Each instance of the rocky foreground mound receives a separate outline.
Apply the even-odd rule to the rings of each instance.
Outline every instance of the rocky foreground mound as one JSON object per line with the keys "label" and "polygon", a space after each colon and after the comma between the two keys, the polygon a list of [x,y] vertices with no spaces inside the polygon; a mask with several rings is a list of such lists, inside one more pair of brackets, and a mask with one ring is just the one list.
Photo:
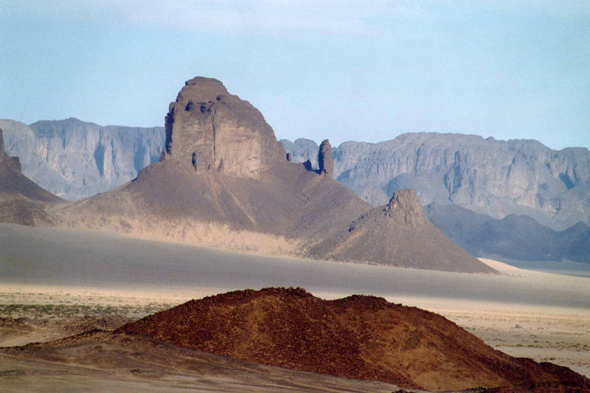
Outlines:
{"label": "rocky foreground mound", "polygon": [[117,332],[145,335],[187,348],[270,365],[349,378],[387,382],[403,387],[432,390],[456,390],[480,387],[519,389],[552,387],[590,389],[590,381],[566,368],[547,363],[539,364],[531,360],[514,358],[495,350],[476,337],[439,315],[415,308],[389,303],[383,298],[356,295],[342,299],[328,301],[317,298],[302,289],[267,288],[259,291],[249,290],[232,292],[189,302],[121,327]]}

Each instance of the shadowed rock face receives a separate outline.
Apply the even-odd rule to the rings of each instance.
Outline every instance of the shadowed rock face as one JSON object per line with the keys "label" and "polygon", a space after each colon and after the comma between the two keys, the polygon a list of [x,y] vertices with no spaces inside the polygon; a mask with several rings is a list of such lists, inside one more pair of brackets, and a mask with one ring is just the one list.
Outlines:
{"label": "shadowed rock face", "polygon": [[404,225],[416,228],[427,224],[428,220],[424,214],[419,198],[413,189],[404,189],[394,193],[389,203],[384,210],[386,215],[394,220],[398,225]]}
{"label": "shadowed rock face", "polygon": [[590,263],[590,228],[587,224],[579,223],[563,231],[555,231],[540,224],[528,216],[512,214],[499,220],[484,214],[479,214],[456,205],[441,205],[433,203],[424,208],[425,213],[430,221],[435,225],[457,244],[476,257],[488,257],[493,259],[504,258],[516,260],[541,261],[560,261],[567,259],[572,261]]}
{"label": "shadowed rock face", "polygon": [[18,157],[11,157],[5,152],[4,145],[3,131],[0,128],[0,164],[8,169],[9,168],[17,172],[21,173],[21,165]]}
{"label": "shadowed rock face", "polygon": [[23,174],[43,188],[68,200],[75,200],[92,196],[98,193],[109,191],[120,186],[136,177],[138,172],[146,166],[159,161],[159,157],[164,145],[164,127],[145,128],[137,127],[103,126],[71,118],[57,121],[39,121],[30,125],[10,120],[0,120],[0,126],[4,131],[6,152],[12,156],[18,156],[22,165]]}
{"label": "shadowed rock face", "polygon": [[349,378],[381,381],[395,384],[402,387],[435,390],[449,390],[500,386],[528,388],[532,385],[568,383],[575,387],[589,387],[589,380],[567,369],[549,364],[539,364],[527,359],[516,359],[495,350],[473,335],[441,316],[415,308],[389,303],[383,298],[356,295],[342,299],[328,301],[317,298],[302,289],[267,288],[259,291],[248,290],[232,292],[189,302],[122,327],[117,331],[146,335],[183,347],[265,364]]}
{"label": "shadowed rock face", "polygon": [[38,225],[51,223],[52,219],[47,214],[45,210],[47,205],[57,203],[63,200],[43,189],[22,174],[20,162],[18,157],[10,157],[4,150],[3,132],[0,128],[0,222],[13,223],[25,225]]}
{"label": "shadowed rock face", "polygon": [[333,178],[334,176],[334,164],[332,154],[332,149],[330,143],[328,139],[326,139],[320,144],[318,158],[319,167],[320,173],[324,173],[329,176]]}
{"label": "shadowed rock face", "polygon": [[223,169],[223,173],[241,177],[258,178],[260,172],[268,169],[273,162],[284,161],[286,153],[281,144],[277,143],[273,130],[266,122],[260,112],[249,103],[229,93],[220,81],[213,79],[198,77],[188,81],[178,95],[176,102],[171,103],[166,120],[166,152],[171,158],[192,163],[197,172]]}

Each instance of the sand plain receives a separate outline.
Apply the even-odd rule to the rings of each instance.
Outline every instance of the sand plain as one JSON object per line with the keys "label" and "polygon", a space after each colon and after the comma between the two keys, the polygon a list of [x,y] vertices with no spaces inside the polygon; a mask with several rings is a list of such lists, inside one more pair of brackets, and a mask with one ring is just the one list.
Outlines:
{"label": "sand plain", "polygon": [[[116,324],[119,318],[135,319],[189,300],[232,290],[249,288],[258,289],[271,286],[302,287],[318,296],[328,299],[357,294],[382,296],[390,301],[423,308],[443,315],[482,339],[490,345],[511,355],[556,363],[590,376],[590,279],[521,269],[490,260],[482,260],[499,271],[498,275],[450,273],[237,253],[169,243],[127,238],[107,233],[44,228],[32,228],[0,223],[0,317],[4,317],[0,330],[0,346],[22,345],[30,342],[51,340],[78,332],[89,324],[80,324],[80,320],[111,318],[109,323]],[[16,318],[25,318],[19,327],[10,322]],[[12,368],[0,360],[0,369]]]}

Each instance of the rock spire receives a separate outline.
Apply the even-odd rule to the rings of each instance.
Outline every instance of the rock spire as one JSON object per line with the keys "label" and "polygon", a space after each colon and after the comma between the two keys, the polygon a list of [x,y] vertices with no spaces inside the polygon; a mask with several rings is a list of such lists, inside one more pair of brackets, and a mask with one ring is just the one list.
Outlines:
{"label": "rock spire", "polygon": [[318,161],[319,169],[320,173],[324,173],[332,178],[334,175],[334,165],[332,153],[332,149],[330,143],[328,139],[326,139],[320,144],[318,157]]}

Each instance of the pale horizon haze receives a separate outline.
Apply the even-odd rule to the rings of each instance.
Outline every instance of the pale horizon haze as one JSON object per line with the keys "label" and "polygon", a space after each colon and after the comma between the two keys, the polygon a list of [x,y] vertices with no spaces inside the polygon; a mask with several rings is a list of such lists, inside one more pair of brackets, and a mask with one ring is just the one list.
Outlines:
{"label": "pale horizon haze", "polygon": [[250,0],[239,1],[73,0],[0,0],[0,118],[17,120],[28,124],[40,120],[57,120],[73,117],[103,125],[163,126],[167,108],[187,80],[199,75],[219,79],[229,90],[259,108],[279,139],[309,138],[318,142],[328,137],[334,147],[347,140],[374,142],[392,139],[405,132],[447,132],[473,134],[500,139],[536,139],[551,148],[590,147],[590,1],[497,0],[383,1],[290,1]]}

